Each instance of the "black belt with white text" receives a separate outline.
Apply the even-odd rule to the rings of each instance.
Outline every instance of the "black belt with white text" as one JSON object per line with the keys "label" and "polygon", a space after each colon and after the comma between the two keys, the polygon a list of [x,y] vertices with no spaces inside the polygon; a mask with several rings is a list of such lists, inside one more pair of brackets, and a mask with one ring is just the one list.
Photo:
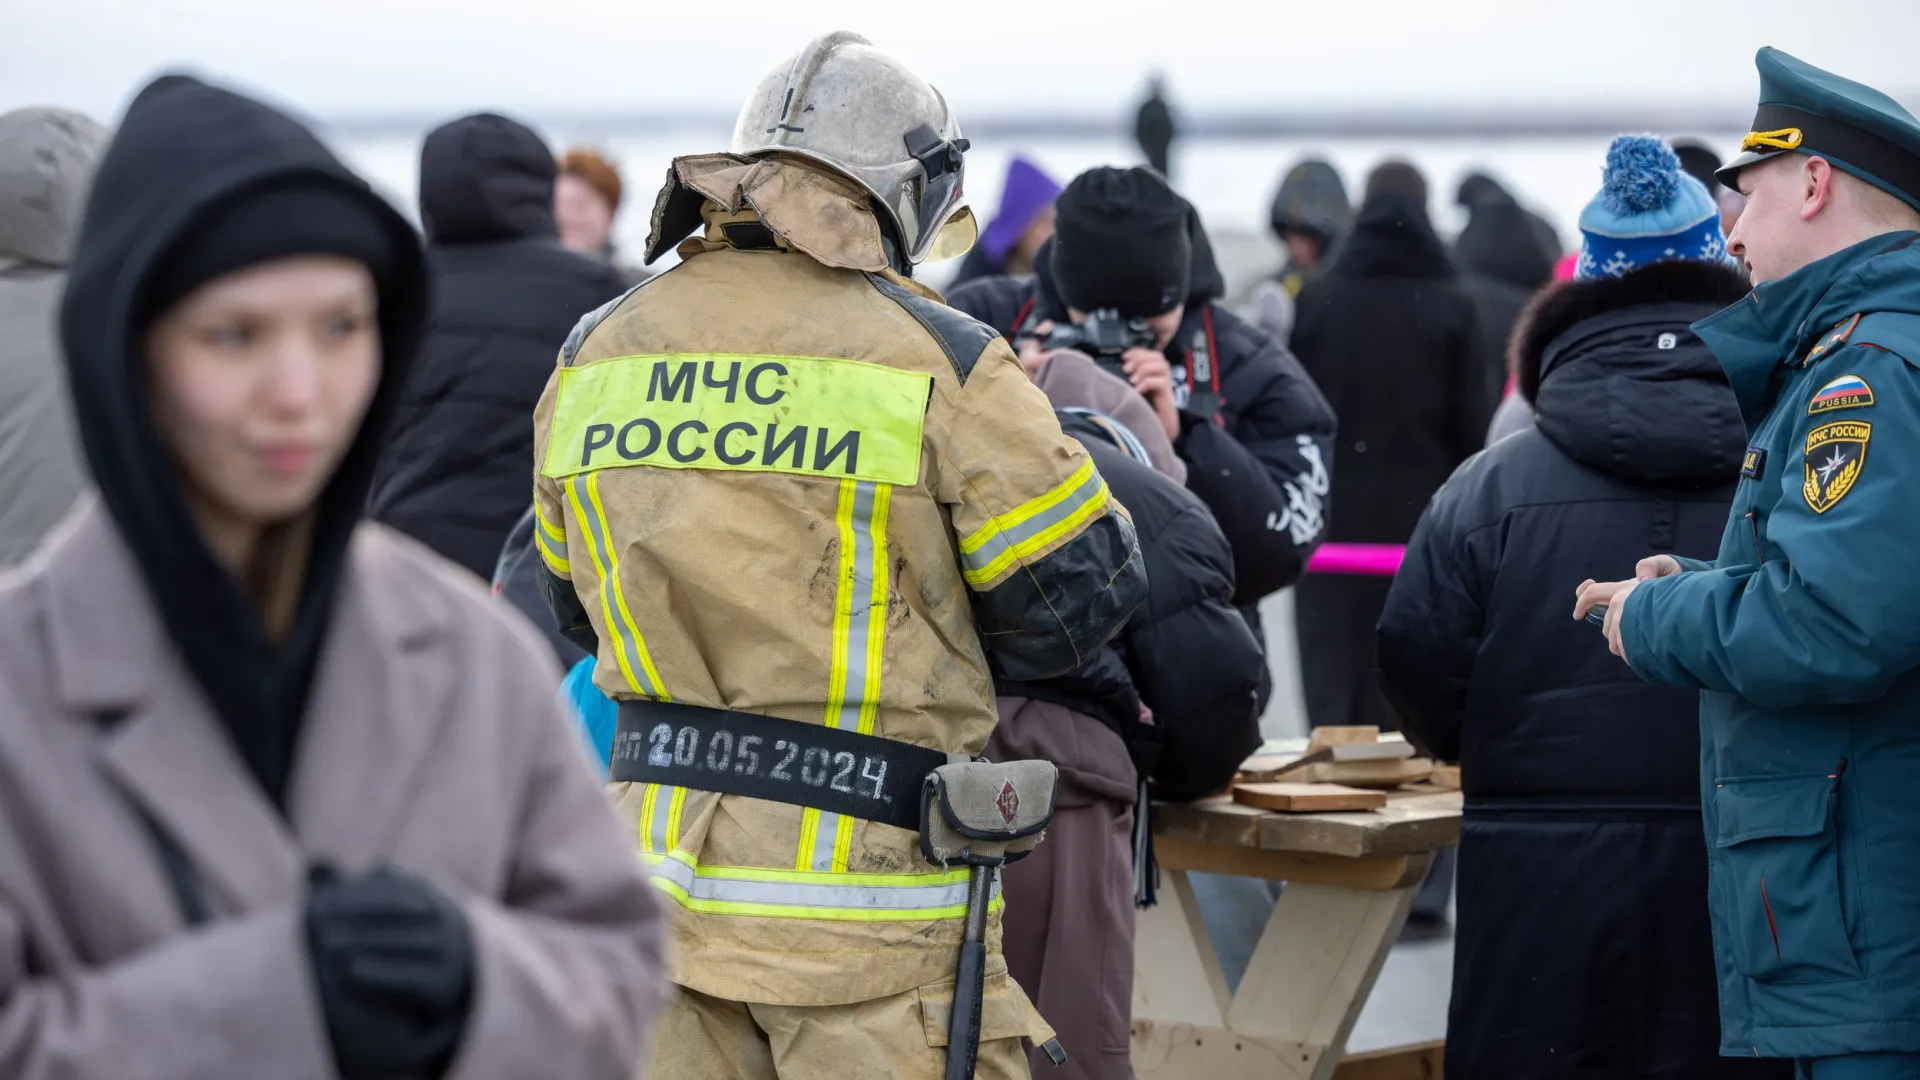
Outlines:
{"label": "black belt with white text", "polygon": [[890,739],[814,724],[735,711],[648,700],[620,701],[609,771],[610,781],[659,784],[768,800],[871,820],[918,832],[921,826],[921,794],[927,775],[950,762],[949,754]]}

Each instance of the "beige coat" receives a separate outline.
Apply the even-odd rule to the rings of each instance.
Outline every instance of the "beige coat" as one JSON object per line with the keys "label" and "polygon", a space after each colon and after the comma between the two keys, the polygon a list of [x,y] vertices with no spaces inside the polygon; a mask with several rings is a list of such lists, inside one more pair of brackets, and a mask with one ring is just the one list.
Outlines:
{"label": "beige coat", "polygon": [[[475,1003],[452,1077],[614,1078],[631,1076],[663,984],[654,899],[557,703],[554,675],[534,634],[455,570],[399,534],[368,524],[357,534],[318,668],[284,820],[254,785],[167,640],[117,528],[88,498],[34,559],[0,581],[0,1075],[15,1080],[98,1078],[319,1080],[335,1076],[306,956],[301,920],[307,864],[324,858],[351,872],[382,861],[429,878],[454,897],[469,917],[475,948]],[[191,867],[211,920],[189,930],[141,815],[172,835]]]}

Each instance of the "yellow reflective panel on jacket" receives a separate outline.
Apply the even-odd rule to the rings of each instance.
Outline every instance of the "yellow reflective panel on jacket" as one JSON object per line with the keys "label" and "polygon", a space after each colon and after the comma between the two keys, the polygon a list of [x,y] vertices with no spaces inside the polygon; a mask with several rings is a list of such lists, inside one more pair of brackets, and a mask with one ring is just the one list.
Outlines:
{"label": "yellow reflective panel on jacket", "polygon": [[543,475],[560,478],[595,469],[630,466],[778,472],[907,484],[918,481],[923,424],[932,376],[851,360],[812,357],[666,355],[619,357],[561,370]]}

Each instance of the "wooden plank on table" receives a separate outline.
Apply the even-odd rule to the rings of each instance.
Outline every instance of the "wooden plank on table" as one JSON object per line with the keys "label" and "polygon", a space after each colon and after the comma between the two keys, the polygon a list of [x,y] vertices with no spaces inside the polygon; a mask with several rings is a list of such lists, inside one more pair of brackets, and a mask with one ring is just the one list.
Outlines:
{"label": "wooden plank on table", "polygon": [[1352,726],[1330,725],[1313,728],[1310,734],[1308,752],[1337,745],[1366,744],[1378,744],[1381,732],[1379,726]]}
{"label": "wooden plank on table", "polygon": [[1156,803],[1152,808],[1152,824],[1155,836],[1230,847],[1260,848],[1261,820],[1268,815],[1265,810],[1232,802],[1231,796],[1221,795],[1189,803]]}
{"label": "wooden plank on table", "polygon": [[1387,804],[1385,792],[1365,790],[1334,784],[1277,783],[1240,783],[1233,786],[1232,793],[1236,802],[1278,812],[1309,812],[1377,809]]}
{"label": "wooden plank on table", "polygon": [[1286,780],[1298,783],[1329,783],[1357,787],[1389,789],[1426,779],[1431,774],[1433,761],[1423,757],[1397,760],[1347,761],[1330,761],[1309,765],[1302,769],[1288,771],[1282,774]]}
{"label": "wooden plank on table", "polygon": [[1344,1057],[1333,1073],[1333,1080],[1443,1080],[1444,1039]]}
{"label": "wooden plank on table", "polygon": [[1415,758],[1416,754],[1414,747],[1405,741],[1338,745],[1327,748],[1331,754],[1331,760],[1336,763],[1383,760],[1398,760]]}
{"label": "wooden plank on table", "polygon": [[1460,766],[1456,764],[1435,764],[1432,773],[1428,778],[1428,782],[1438,788],[1445,790],[1461,790],[1460,771]]}
{"label": "wooden plank on table", "polygon": [[1269,880],[1319,884],[1369,892],[1399,889],[1419,884],[1428,860],[1418,855],[1369,856],[1356,858],[1307,852],[1287,852],[1203,844],[1157,836],[1154,849],[1157,863],[1166,870],[1197,871]]}
{"label": "wooden plank on table", "polygon": [[1458,845],[1460,834],[1460,793],[1447,792],[1416,796],[1390,795],[1388,805],[1377,811],[1300,815],[1264,814],[1259,822],[1261,847],[1269,850],[1319,852],[1350,857],[1427,852]]}
{"label": "wooden plank on table", "polygon": [[1237,775],[1241,781],[1260,782],[1276,780],[1298,780],[1315,765],[1412,759],[1417,753],[1410,744],[1403,741],[1339,744],[1319,748],[1300,756],[1262,755],[1253,757],[1244,762]]}
{"label": "wooden plank on table", "polygon": [[1186,804],[1156,803],[1152,809],[1155,837],[1234,847],[1261,848],[1274,851],[1315,852],[1350,857],[1415,854],[1458,845],[1460,833],[1461,795],[1457,792],[1389,793],[1388,806],[1376,811],[1293,815],[1282,815],[1235,803],[1223,796]]}

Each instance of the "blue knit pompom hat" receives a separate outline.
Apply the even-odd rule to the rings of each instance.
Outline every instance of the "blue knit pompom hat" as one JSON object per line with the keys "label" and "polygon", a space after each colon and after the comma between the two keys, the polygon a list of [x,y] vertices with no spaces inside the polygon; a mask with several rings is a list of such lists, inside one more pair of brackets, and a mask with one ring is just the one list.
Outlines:
{"label": "blue knit pompom hat", "polygon": [[1678,156],[1661,139],[1646,134],[1615,137],[1607,153],[1602,188],[1578,219],[1583,239],[1576,272],[1576,279],[1618,277],[1659,261],[1688,260],[1721,263],[1728,261],[1717,205],[1704,187],[1683,171]]}

